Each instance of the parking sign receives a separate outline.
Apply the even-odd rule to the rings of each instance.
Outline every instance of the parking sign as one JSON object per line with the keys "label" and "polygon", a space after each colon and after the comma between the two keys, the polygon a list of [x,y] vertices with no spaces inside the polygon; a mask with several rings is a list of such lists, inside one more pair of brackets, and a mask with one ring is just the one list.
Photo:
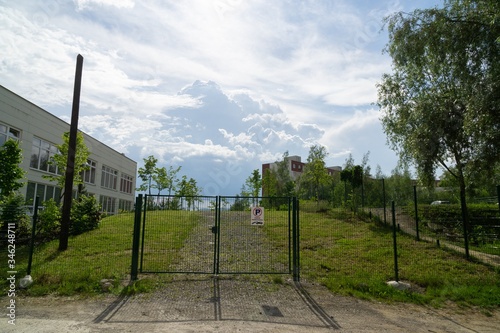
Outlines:
{"label": "parking sign", "polygon": [[252,207],[251,210],[251,225],[263,225],[264,223],[264,208],[262,207]]}

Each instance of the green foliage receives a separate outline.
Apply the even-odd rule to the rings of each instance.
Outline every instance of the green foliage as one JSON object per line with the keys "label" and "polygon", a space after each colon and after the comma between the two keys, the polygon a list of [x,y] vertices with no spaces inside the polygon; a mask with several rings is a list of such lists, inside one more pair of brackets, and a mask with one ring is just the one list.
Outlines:
{"label": "green foliage", "polygon": [[245,183],[248,188],[249,188],[251,196],[258,197],[262,186],[262,181],[261,176],[258,169],[255,169],[250,176],[246,179]]}
{"label": "green foliage", "polygon": [[[43,178],[56,182],[59,188],[63,189],[65,188],[66,174],[65,176],[69,149],[69,132],[65,132],[62,137],[63,143],[56,146],[60,154],[55,154],[49,162],[50,165],[56,165],[59,171],[59,175],[42,175]],[[76,141],[76,147],[74,165],[74,170],[73,185],[79,185],[84,183],[81,177],[82,172],[88,169],[87,162],[90,152],[88,148],[85,144],[83,135],[81,132],[77,132]]]}
{"label": "green foliage", "polygon": [[60,234],[61,210],[59,204],[55,200],[51,198],[43,203],[44,209],[38,213],[38,219],[36,228],[37,230],[37,238],[44,240],[48,240],[55,239]]}
{"label": "green foliage", "polygon": [[416,10],[411,13],[395,13],[388,18],[389,41],[386,50],[393,59],[393,74],[384,74],[378,88],[378,104],[383,113],[382,124],[392,148],[398,152],[403,163],[414,163],[420,179],[425,185],[433,186],[437,166],[444,167],[457,181],[460,192],[460,203],[466,226],[468,217],[466,201],[467,186],[481,175],[492,175],[500,160],[500,66],[500,44],[496,41],[500,33],[500,24],[497,20],[498,1],[448,0],[443,8]]}
{"label": "green foliage", "polygon": [[390,177],[385,180],[385,185],[387,200],[387,204],[394,200],[397,205],[404,205],[408,203],[413,202],[414,197],[413,190],[414,181],[412,180],[412,176],[409,170],[408,166],[398,165],[392,172]]}
{"label": "green foliage", "polygon": [[188,210],[194,209],[194,203],[200,200],[196,197],[201,194],[202,189],[198,187],[195,179],[191,178],[188,180],[186,175],[183,176],[179,184],[179,187],[175,195],[182,198],[180,199],[181,203],[180,207],[183,207],[184,200],[187,204]]}
{"label": "green foliage", "polygon": [[[275,168],[270,168],[265,170],[262,179],[263,196],[268,197],[283,197],[294,196],[301,186],[300,181],[294,182],[291,177],[289,167],[290,160],[288,150],[282,156],[282,160],[275,161]],[[263,204],[267,207],[271,207],[268,199],[265,199]]]}
{"label": "green foliage", "polygon": [[231,205],[230,210],[233,211],[243,211],[249,208],[250,205],[249,202],[248,198],[243,197],[243,198],[238,195],[236,197],[233,205]]}
{"label": "green foliage", "polygon": [[348,182],[350,183],[353,189],[355,189],[363,185],[363,175],[364,177],[363,167],[359,165],[356,165],[352,167],[347,167],[342,170],[340,174],[341,180],[341,181]]}
{"label": "green foliage", "polygon": [[139,280],[133,281],[133,283],[128,285],[122,290],[121,294],[129,296],[137,294],[150,292],[154,290],[157,286],[157,282],[154,277],[146,277]]}
{"label": "green foliage", "polygon": [[323,189],[328,186],[330,182],[330,178],[326,169],[325,159],[328,154],[324,146],[315,145],[310,147],[306,165],[301,180],[302,184],[301,186],[306,188],[310,194],[308,197],[314,196],[318,201],[326,198],[323,198]]}
{"label": "green foliage", "polygon": [[[158,168],[154,168],[154,171],[152,175],[152,179],[156,183],[151,186],[157,189],[159,195],[164,190],[168,190],[168,195],[170,195],[176,191],[177,185],[179,181],[176,174],[180,171],[181,167],[176,168],[174,169],[171,165],[168,170],[164,167]],[[150,163],[149,160],[146,164]]]}
{"label": "green foliage", "polygon": [[101,208],[95,196],[91,195],[83,195],[77,199],[73,200],[71,212],[71,216],[70,233],[76,235],[98,228],[99,224],[101,220]]}
{"label": "green foliage", "polygon": [[144,163],[144,167],[140,167],[138,170],[138,174],[143,182],[138,189],[140,191],[148,191],[148,194],[151,195],[152,181],[157,169],[156,166],[158,161],[159,160],[152,155],[147,158],[143,159]]}
{"label": "green foliage", "polygon": [[19,166],[22,161],[21,149],[19,148],[19,144],[16,140],[8,139],[0,149],[0,200],[21,188],[23,184],[20,180],[23,178],[25,173],[23,169]]}
{"label": "green foliage", "polygon": [[500,45],[495,41],[500,33],[499,22],[491,25],[476,1],[452,0],[443,9],[416,10],[409,14],[397,13],[388,18],[389,37],[390,41],[386,49],[393,59],[393,75],[385,74],[379,86],[379,105],[384,112],[382,122],[390,142],[403,158],[410,159],[414,162],[422,178],[432,182],[435,168],[438,164],[450,168],[447,161],[451,160],[458,169],[457,178],[463,174],[490,171],[494,161],[498,161],[500,154],[500,120],[499,116],[500,98],[496,92],[500,85],[500,72],[497,65],[500,61]]}
{"label": "green foliage", "polygon": [[9,223],[15,224],[15,232],[17,241],[19,242],[27,240],[30,236],[31,225],[30,224],[30,219],[26,212],[24,205],[24,197],[18,194],[12,192],[8,195],[3,197],[3,198],[0,202],[0,223],[2,231],[6,231]]}
{"label": "green foliage", "polygon": [[[461,209],[459,204],[442,204],[438,205],[418,204],[418,213],[420,224],[420,229],[423,233],[432,235],[434,237],[448,241],[463,246],[463,221]],[[473,245],[475,250],[498,255],[498,245],[500,245],[500,231],[498,227],[500,219],[500,213],[497,206],[493,204],[468,204],[468,210],[469,218],[468,233],[470,244]],[[414,207],[412,203],[405,210],[408,215],[415,219]]]}

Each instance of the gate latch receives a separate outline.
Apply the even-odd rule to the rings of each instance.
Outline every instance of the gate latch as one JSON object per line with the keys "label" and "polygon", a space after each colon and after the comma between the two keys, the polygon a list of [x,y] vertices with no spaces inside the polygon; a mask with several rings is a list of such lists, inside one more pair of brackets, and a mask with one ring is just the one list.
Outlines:
{"label": "gate latch", "polygon": [[212,233],[216,234],[218,230],[217,226],[211,226],[211,229]]}

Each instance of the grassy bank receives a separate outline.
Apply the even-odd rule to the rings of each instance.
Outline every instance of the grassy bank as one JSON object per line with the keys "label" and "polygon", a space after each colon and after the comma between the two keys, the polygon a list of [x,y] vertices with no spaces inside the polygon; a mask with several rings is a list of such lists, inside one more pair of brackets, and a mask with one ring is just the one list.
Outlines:
{"label": "grassy bank", "polygon": [[[412,238],[399,233],[397,245],[399,273],[399,280],[410,283],[412,288],[405,291],[397,291],[385,283],[395,279],[392,231],[384,226],[368,220],[362,220],[347,211],[324,210],[320,213],[304,209],[300,214],[301,277],[306,280],[323,284],[333,292],[344,295],[351,295],[359,298],[420,303],[438,306],[450,301],[463,305],[492,309],[500,306],[500,269],[466,260],[460,255],[425,242],[417,242]],[[106,278],[113,282],[113,293],[149,290],[160,282],[169,279],[168,275],[148,275],[130,287],[124,287],[122,281],[127,281],[130,272],[133,222],[133,214],[122,214],[105,218],[98,229],[70,239],[68,251],[57,251],[58,240],[37,246],[33,261],[32,274],[35,283],[19,294],[32,295],[57,294],[62,295],[96,295],[102,292],[99,280]],[[145,252],[162,249],[167,238],[173,258],[197,223],[196,214],[178,211],[174,213],[170,210],[169,217],[179,221],[174,228],[148,229],[150,249],[145,248]],[[26,248],[18,248],[16,254],[17,279],[25,276],[28,253]],[[270,225],[265,231],[275,247],[287,246],[283,237],[272,234],[281,230]],[[5,269],[1,271],[3,289],[8,289],[5,281],[6,273]],[[164,215],[156,214],[159,228]],[[158,264],[169,265],[167,259]],[[4,259],[8,255],[4,250]]]}
{"label": "grassy bank", "polygon": [[500,269],[467,260],[461,255],[425,242],[418,242],[412,237],[397,233],[398,273],[399,281],[411,284],[410,290],[400,291],[388,286],[386,282],[396,278],[392,230],[386,226],[380,225],[372,221],[363,221],[348,213],[330,211],[324,214],[312,213],[301,213],[301,265],[302,277],[324,284],[333,292],[345,295],[351,295],[359,298],[432,304],[438,306],[448,301],[453,301],[463,305],[472,305],[487,308],[495,308],[500,306]]}

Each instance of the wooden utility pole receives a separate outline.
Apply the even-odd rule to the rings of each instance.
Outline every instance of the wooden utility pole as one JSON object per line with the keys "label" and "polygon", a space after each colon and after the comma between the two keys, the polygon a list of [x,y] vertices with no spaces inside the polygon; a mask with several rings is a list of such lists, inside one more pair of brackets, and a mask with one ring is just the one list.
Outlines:
{"label": "wooden utility pole", "polygon": [[61,229],[59,243],[59,250],[63,251],[68,248],[68,244],[70,221],[70,216],[72,201],[73,181],[74,177],[76,145],[76,141],[78,128],[79,108],[80,101],[81,83],[83,63],[83,58],[79,53],[77,57],[73,99],[72,112],[69,136],[69,145],[65,177],[65,181],[62,212]]}

